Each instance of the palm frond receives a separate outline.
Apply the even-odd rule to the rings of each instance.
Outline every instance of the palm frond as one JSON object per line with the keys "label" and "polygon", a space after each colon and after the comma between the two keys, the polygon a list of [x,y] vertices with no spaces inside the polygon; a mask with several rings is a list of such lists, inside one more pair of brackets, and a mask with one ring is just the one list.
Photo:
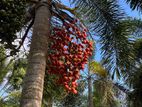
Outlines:
{"label": "palm frond", "polygon": [[[118,78],[123,72],[124,74],[127,68],[128,68],[130,64],[132,59],[133,59],[133,53],[130,54],[130,53],[132,49],[132,45],[129,41],[129,40],[128,36],[132,33],[131,32],[129,28],[130,25],[123,20],[119,22],[114,28],[112,33],[110,37],[110,39],[108,35],[107,35],[103,37],[101,37],[102,52],[103,56],[102,58],[104,66],[108,69],[107,70],[111,72],[113,78],[116,75]],[[113,73],[112,71],[114,71]]]}
{"label": "palm frond", "polygon": [[125,81],[129,87],[129,89],[133,89],[133,91],[131,91],[128,95],[127,101],[128,100],[130,102],[131,106],[137,107],[141,107],[142,105],[141,101],[142,97],[141,98],[142,94],[142,90],[141,92],[142,88],[141,84],[142,78],[141,80],[142,76],[142,56],[141,58],[142,50],[142,39],[140,38],[135,40],[134,39],[133,48],[134,46],[133,52],[135,56],[132,64],[133,64],[134,67],[132,67],[129,69],[128,70],[130,71],[127,76],[126,79],[126,81]]}
{"label": "palm frond", "polygon": [[127,76],[126,81],[129,85],[130,83],[130,88],[132,83],[133,86],[136,82],[137,81],[139,80],[140,81],[142,80],[140,79],[142,74],[141,69],[142,71],[142,56],[141,58],[142,50],[142,39],[138,39],[134,41],[133,45],[134,49],[133,47],[134,59],[132,65],[134,66],[129,68],[131,69],[127,69],[130,71]]}
{"label": "palm frond", "polygon": [[[88,20],[89,25],[90,27],[88,28],[93,28],[91,29],[95,32],[99,32],[101,34],[112,32],[110,30],[117,24],[119,20],[123,18],[123,14],[124,14],[121,10],[117,4],[117,1],[115,0],[108,0],[110,1],[106,0],[72,0],[72,3],[75,4],[76,7],[78,7],[78,11],[76,12],[80,15],[78,16],[82,16],[83,20]],[[107,30],[104,30],[105,29]],[[108,31],[110,32],[107,32]]]}
{"label": "palm frond", "polygon": [[128,25],[128,27],[127,27],[131,33],[130,38],[133,38],[134,40],[140,38],[142,38],[142,20],[141,19],[137,19],[133,18],[135,19],[131,18],[127,18],[126,20],[123,20],[123,23]]}
{"label": "palm frond", "polygon": [[[78,12],[80,12],[80,14],[85,14],[81,16],[86,20],[88,20],[87,25],[89,25],[92,32],[94,32],[98,35],[99,35],[102,53],[103,57],[102,56],[103,62],[103,64],[108,71],[117,71],[115,72],[119,77],[121,71],[119,66],[121,61],[122,65],[121,63],[121,65],[126,66],[126,64],[122,63],[123,62],[121,58],[126,58],[128,50],[129,50],[127,46],[128,42],[128,40],[126,36],[124,35],[128,35],[126,31],[125,33],[123,32],[127,30],[126,29],[126,28],[121,22],[122,19],[124,19],[124,14],[119,7],[116,0],[80,0],[73,0],[73,3],[75,3],[75,5],[79,7]],[[125,30],[123,30],[124,28]]]}
{"label": "palm frond", "polygon": [[[136,57],[136,49],[135,45],[138,38],[141,38],[142,25],[142,21],[140,20],[128,18],[127,20],[122,20],[119,22],[114,30],[115,39],[114,41],[113,39],[114,43],[111,48],[112,49],[107,49],[107,45],[103,47],[105,47],[104,51],[104,59],[108,59],[103,61],[106,67],[111,69],[108,70],[114,70],[116,74],[117,75],[126,74],[135,66],[133,66],[135,61],[134,61]],[[105,56],[105,55],[109,55],[107,56]],[[140,47],[140,44],[139,45]]]}
{"label": "palm frond", "polygon": [[136,9],[140,11],[142,10],[142,0],[126,0],[126,2],[130,4],[130,8],[133,10]]}

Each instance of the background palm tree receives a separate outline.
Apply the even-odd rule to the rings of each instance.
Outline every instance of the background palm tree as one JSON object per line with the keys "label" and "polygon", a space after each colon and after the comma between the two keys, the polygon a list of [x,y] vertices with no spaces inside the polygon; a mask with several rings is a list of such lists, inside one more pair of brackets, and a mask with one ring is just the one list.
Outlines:
{"label": "background palm tree", "polygon": [[118,107],[118,99],[116,97],[115,92],[114,85],[111,80],[110,80],[106,78],[102,78],[97,80],[94,82],[94,94],[93,92],[94,96],[94,103],[95,107]]}
{"label": "background palm tree", "polygon": [[94,104],[92,104],[96,107],[115,107],[113,106],[117,107],[117,101],[114,90],[114,85],[112,81],[112,79],[111,81],[108,74],[107,76],[107,72],[101,64],[95,61],[90,62],[90,66],[89,64],[90,70],[91,72],[96,75],[93,80],[94,81],[93,84],[93,98]]}
{"label": "background palm tree", "polygon": [[141,88],[141,83],[142,71],[141,73],[142,69],[142,63],[141,59],[142,59],[141,57],[142,49],[141,50],[142,46],[142,39],[139,39],[135,41],[134,44],[135,59],[133,65],[133,67],[130,67],[133,69],[129,69],[130,71],[128,74],[127,79],[126,77],[126,82],[132,91],[128,94],[128,101],[130,101],[129,104],[133,107],[141,107],[142,105],[141,101],[142,99],[141,94],[142,96],[142,90],[141,92],[142,86]]}

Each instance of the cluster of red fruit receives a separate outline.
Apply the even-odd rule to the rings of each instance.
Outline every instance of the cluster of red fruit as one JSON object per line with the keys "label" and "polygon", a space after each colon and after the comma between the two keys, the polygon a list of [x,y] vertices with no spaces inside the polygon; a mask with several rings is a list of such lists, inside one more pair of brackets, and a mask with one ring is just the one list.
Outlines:
{"label": "cluster of red fruit", "polygon": [[48,69],[47,67],[49,75],[50,74],[54,74],[58,76],[58,83],[64,85],[64,86],[66,90],[75,94],[77,94],[77,92],[76,87],[78,86],[77,81],[78,80],[80,76],[80,72],[79,71],[84,69],[85,65],[86,64],[88,59],[92,54],[93,49],[92,48],[92,42],[87,40],[87,35],[86,30],[83,26],[79,26],[78,27],[77,22],[72,24],[67,22],[63,24],[62,28],[54,28],[50,37],[50,41],[51,41],[49,45],[48,62],[47,61]]}

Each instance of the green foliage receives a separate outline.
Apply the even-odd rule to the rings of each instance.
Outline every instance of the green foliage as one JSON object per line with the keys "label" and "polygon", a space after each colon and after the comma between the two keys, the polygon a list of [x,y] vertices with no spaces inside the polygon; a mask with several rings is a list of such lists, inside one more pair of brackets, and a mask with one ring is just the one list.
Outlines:
{"label": "green foliage", "polygon": [[25,16],[26,4],[26,0],[1,0],[0,13],[0,41],[2,44],[5,43],[5,47],[8,48],[14,49],[14,45],[12,45],[12,42],[17,38],[16,33],[24,26]]}
{"label": "green foliage", "polygon": [[[2,83],[6,75],[9,71],[13,69],[13,60],[8,61],[10,62],[6,61],[6,52],[4,47],[2,46],[0,46],[0,85]],[[6,63],[7,63],[7,64],[6,65]]]}
{"label": "green foliage", "polygon": [[135,69],[135,66],[136,62],[139,62],[141,58],[141,45],[142,47],[141,42],[142,26],[142,22],[141,20],[128,18],[128,19],[121,21],[120,26],[117,31],[121,30],[123,36],[124,34],[125,38],[126,39],[122,38],[120,42],[122,41],[122,45],[119,46],[123,48],[118,48],[118,50],[116,50],[120,53],[118,55],[119,57],[117,65],[119,65],[120,66],[122,71],[125,71],[120,73],[122,73],[127,75],[132,70],[130,69]]}
{"label": "green foliage", "polygon": [[22,85],[24,76],[25,76],[25,74],[26,70],[25,72],[27,65],[27,61],[24,59],[19,59],[15,61],[13,60],[12,60],[6,65],[5,66],[4,70],[2,71],[6,71],[4,73],[2,72],[0,73],[4,75],[0,75],[1,79],[0,77],[1,82],[3,82],[3,79],[1,78],[5,78],[7,80],[7,84],[6,82],[3,87],[0,91],[3,92],[4,92],[4,96],[2,96],[1,101],[1,105],[4,105],[1,107],[19,107],[19,100],[20,98]]}
{"label": "green foliage", "polygon": [[107,72],[103,67],[102,65],[95,61],[93,61],[89,63],[89,67],[90,71],[94,73],[100,75],[98,76],[106,77],[107,76]]}
{"label": "green foliage", "polygon": [[19,101],[21,93],[20,91],[14,91],[10,93],[5,97],[3,98],[5,99],[1,99],[1,107],[19,107]]}
{"label": "green foliage", "polygon": [[5,50],[3,46],[0,46],[0,61],[1,59],[0,64],[0,73],[1,71],[0,79],[0,83],[1,83],[3,79],[3,75],[5,75],[5,73],[2,73],[5,65],[4,66],[5,60],[4,59],[6,55],[5,52]]}
{"label": "green foliage", "polygon": [[12,89],[13,89],[16,90],[14,89],[18,90],[22,88],[23,79],[25,75],[27,66],[27,60],[25,59],[20,59],[16,61],[15,61],[13,70],[11,76],[9,78],[9,83],[12,87]]}
{"label": "green foliage", "polygon": [[137,19],[133,18],[135,19],[131,18],[128,18],[122,21],[122,23],[126,26],[125,29],[127,29],[128,33],[128,34],[132,34],[127,36],[130,38],[133,38],[134,40],[139,38],[142,37],[141,33],[142,35],[142,20],[141,19]]}
{"label": "green foliage", "polygon": [[0,78],[0,83],[2,83],[8,72],[13,69],[13,60],[10,60],[8,64],[3,66],[3,67],[0,68],[1,73]]}
{"label": "green foliage", "polygon": [[8,64],[4,66],[6,67],[4,69],[3,67],[3,72],[1,72],[1,79],[0,77],[1,83],[2,83],[5,77],[6,82],[3,87],[0,91],[5,91],[5,93],[7,93],[11,92],[15,90],[19,90],[21,89],[22,81],[23,83],[23,78],[25,74],[26,70],[25,72],[27,66],[27,62],[23,59],[19,60],[18,62],[18,60],[14,61],[15,60],[10,60]]}

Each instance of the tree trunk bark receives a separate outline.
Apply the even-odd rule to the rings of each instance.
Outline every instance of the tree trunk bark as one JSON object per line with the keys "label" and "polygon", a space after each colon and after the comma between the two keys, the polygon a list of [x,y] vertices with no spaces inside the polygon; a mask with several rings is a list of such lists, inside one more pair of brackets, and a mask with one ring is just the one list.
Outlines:
{"label": "tree trunk bark", "polygon": [[30,53],[27,71],[27,73],[24,79],[23,89],[22,94],[20,105],[20,107],[41,107],[43,91],[44,80],[46,64],[47,51],[48,43],[48,38],[50,34],[50,21],[49,23],[50,16],[50,12],[47,6],[42,5],[42,6],[39,7],[36,12],[35,21],[33,29],[32,42],[31,41]]}
{"label": "tree trunk bark", "polygon": [[[92,95],[92,78],[90,77],[91,73],[90,73],[90,68],[88,67],[88,75],[89,75],[89,78],[88,78],[88,107],[94,107],[94,104],[93,104],[93,95]],[[89,65],[88,65],[89,66]]]}

